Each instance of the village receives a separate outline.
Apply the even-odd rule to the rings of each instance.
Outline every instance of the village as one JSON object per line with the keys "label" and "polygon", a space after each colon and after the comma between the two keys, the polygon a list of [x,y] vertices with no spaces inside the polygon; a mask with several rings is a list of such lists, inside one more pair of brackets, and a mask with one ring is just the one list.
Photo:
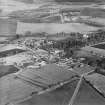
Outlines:
{"label": "village", "polygon": [[1,0],[0,3],[0,105],[105,105],[105,13],[104,2],[96,1],[77,2],[71,0],[68,2],[60,0],[38,0],[40,1],[32,0],[5,0]]}

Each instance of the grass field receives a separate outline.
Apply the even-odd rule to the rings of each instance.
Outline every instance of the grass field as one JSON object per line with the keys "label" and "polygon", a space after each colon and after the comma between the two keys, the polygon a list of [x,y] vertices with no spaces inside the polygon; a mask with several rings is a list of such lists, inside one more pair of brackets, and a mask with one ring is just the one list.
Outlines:
{"label": "grass field", "polygon": [[103,44],[98,44],[91,47],[93,47],[101,49],[105,49],[105,43],[101,43]]}

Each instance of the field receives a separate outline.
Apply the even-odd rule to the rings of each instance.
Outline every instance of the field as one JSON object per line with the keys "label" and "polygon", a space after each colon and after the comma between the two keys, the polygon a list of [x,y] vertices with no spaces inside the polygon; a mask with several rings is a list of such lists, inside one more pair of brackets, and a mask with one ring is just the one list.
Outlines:
{"label": "field", "polygon": [[[68,105],[68,104],[70,100],[74,90],[77,83],[77,81],[74,81],[73,83],[65,85],[62,87],[51,92],[46,93],[42,95],[37,96],[35,95],[29,100],[22,102],[24,103],[17,104],[20,105]],[[83,82],[81,85],[80,89],[74,102],[73,105],[104,105],[105,103],[105,99],[98,93],[88,84],[84,81]]]}
{"label": "field", "polygon": [[105,49],[105,43],[101,43],[103,44],[100,44],[92,46],[93,47],[101,49]]}

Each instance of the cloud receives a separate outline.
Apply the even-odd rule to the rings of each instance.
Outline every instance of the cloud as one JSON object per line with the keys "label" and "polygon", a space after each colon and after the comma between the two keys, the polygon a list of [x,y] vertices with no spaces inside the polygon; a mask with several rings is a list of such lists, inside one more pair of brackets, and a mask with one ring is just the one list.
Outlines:
{"label": "cloud", "polygon": [[101,2],[105,0],[103,0],[54,0],[57,2]]}
{"label": "cloud", "polygon": [[27,3],[34,3],[34,0],[13,0],[16,1]]}
{"label": "cloud", "polygon": [[[24,2],[25,1],[27,1],[25,0],[0,0],[0,8],[2,11],[2,15],[6,15],[14,11],[22,10],[33,9],[37,8],[40,6],[38,5],[32,4]],[[28,1],[30,0],[27,0]]]}

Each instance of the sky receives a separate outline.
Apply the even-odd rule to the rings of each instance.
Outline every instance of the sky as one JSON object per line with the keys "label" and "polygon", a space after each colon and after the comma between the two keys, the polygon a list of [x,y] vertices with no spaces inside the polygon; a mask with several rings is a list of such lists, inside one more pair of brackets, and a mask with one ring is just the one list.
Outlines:
{"label": "sky", "polygon": [[[20,2],[22,1],[26,1],[24,0],[15,0],[17,1],[13,0],[0,0],[0,11],[2,15],[5,15],[14,11],[20,10],[33,9],[37,8],[41,5],[39,4],[29,2],[25,3],[27,2]],[[27,1],[28,1],[29,0],[27,0]]]}
{"label": "sky", "polygon": [[[49,3],[54,2],[58,2],[56,3],[60,2],[59,3],[63,1],[63,2],[66,1],[70,1],[68,2],[73,1],[86,1],[84,2],[89,1],[91,1],[89,0],[0,0],[0,16],[5,16],[10,13],[14,11],[32,9],[38,8],[44,4],[48,3],[51,2]],[[101,0],[90,0],[92,1],[99,1]]]}
{"label": "sky", "polygon": [[17,28],[17,32],[15,33],[19,34],[23,34],[28,31],[31,31],[32,33],[43,32],[50,33],[51,34],[59,32],[59,33],[62,32],[68,32],[66,33],[75,32],[79,32],[80,31],[81,32],[94,31],[100,28],[89,26],[84,24],[74,23],[68,23],[64,24],[52,23],[48,24],[50,23],[28,23],[18,22]]}
{"label": "sky", "polygon": [[71,2],[72,1],[76,1],[74,2],[79,1],[83,1],[81,2],[85,1],[83,2],[90,1],[102,1],[100,0],[0,0],[0,14],[1,12],[3,16],[4,15],[12,12],[13,11],[22,10],[29,9],[33,9],[37,8],[41,5],[51,2],[58,2],[56,3],[60,2],[59,3],[63,1],[63,2],[67,1]]}

